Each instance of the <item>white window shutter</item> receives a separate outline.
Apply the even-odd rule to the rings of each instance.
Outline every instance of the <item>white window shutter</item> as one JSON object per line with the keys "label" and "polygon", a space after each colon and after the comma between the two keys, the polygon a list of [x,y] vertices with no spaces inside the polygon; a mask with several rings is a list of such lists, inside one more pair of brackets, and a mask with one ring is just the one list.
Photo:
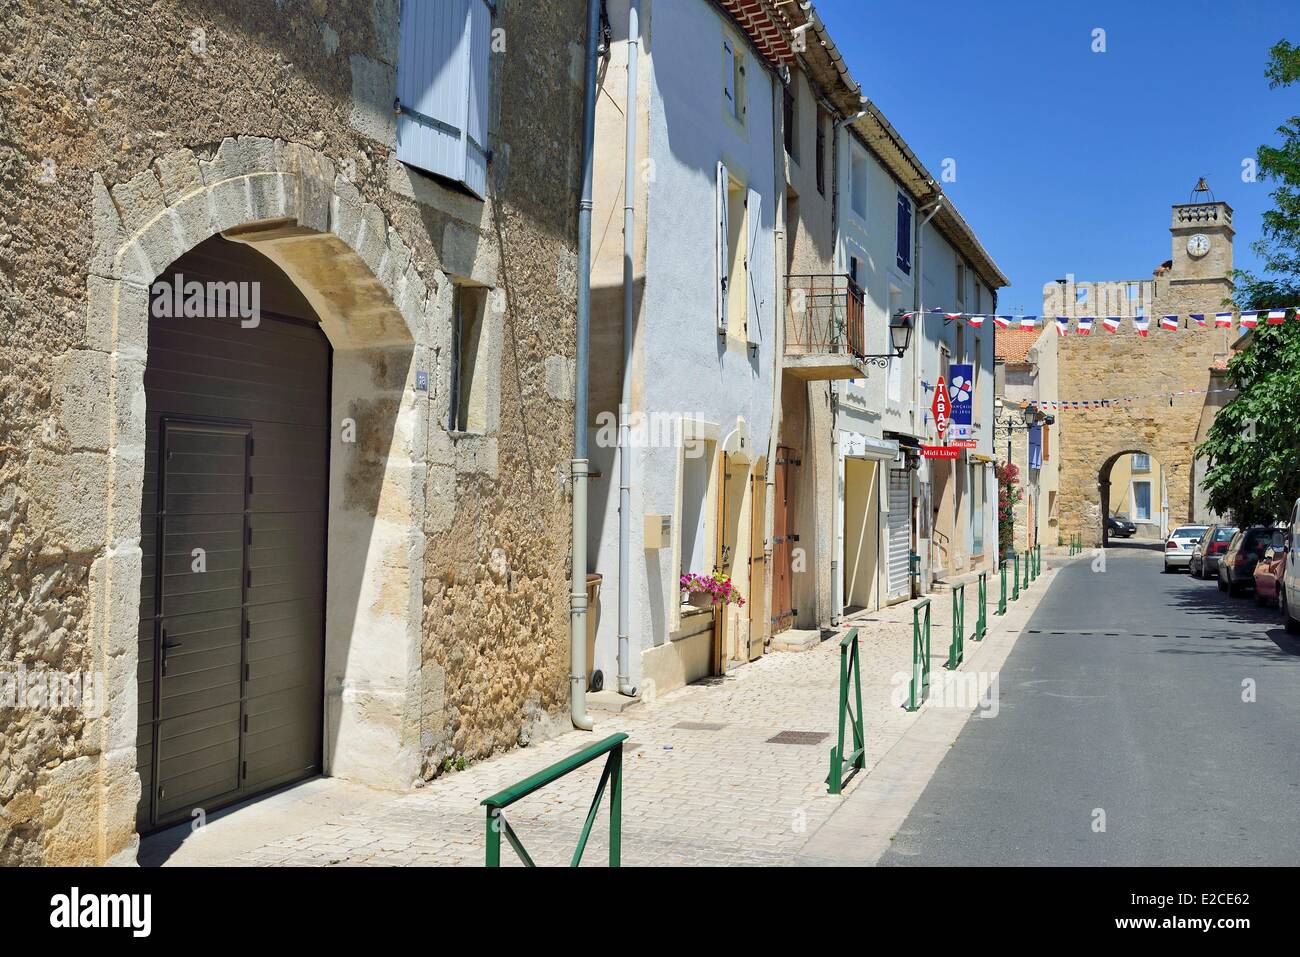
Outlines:
{"label": "white window shutter", "polygon": [[491,12],[486,0],[438,0],[432,3],[407,0],[401,4],[399,25],[397,158],[408,165],[463,183],[482,199],[486,194],[489,63],[491,36]]}
{"label": "white window shutter", "polygon": [[715,216],[716,238],[715,244],[717,265],[715,287],[717,298],[716,320],[718,334],[725,335],[728,330],[728,269],[729,259],[728,236],[728,173],[725,164],[718,162],[716,174],[716,205]]}
{"label": "white window shutter", "polygon": [[726,108],[734,116],[739,117],[739,111],[737,107],[735,83],[735,54],[729,40],[723,40],[723,79],[724,85],[723,89]]}
{"label": "white window shutter", "polygon": [[767,299],[766,285],[768,272],[764,267],[768,260],[761,247],[762,228],[761,223],[761,194],[750,187],[747,194],[746,206],[747,216],[746,274],[748,306],[746,324],[746,338],[749,343],[756,345],[761,324],[762,311]]}

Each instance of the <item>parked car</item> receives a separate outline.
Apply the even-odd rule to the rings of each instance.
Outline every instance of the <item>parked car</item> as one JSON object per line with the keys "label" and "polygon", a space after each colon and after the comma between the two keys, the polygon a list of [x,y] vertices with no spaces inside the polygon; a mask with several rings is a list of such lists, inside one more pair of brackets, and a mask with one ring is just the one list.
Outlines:
{"label": "parked car", "polygon": [[1232,595],[1239,595],[1245,590],[1254,588],[1253,571],[1272,537],[1273,529],[1267,526],[1253,526],[1236,532],[1218,563],[1218,588]]}
{"label": "parked car", "polygon": [[1282,580],[1278,588],[1277,597],[1287,631],[1300,634],[1300,622],[1292,617],[1292,596],[1300,596],[1300,563],[1296,557],[1297,532],[1300,528],[1300,499],[1296,499],[1284,531],[1284,558]]}
{"label": "parked car", "polygon": [[1283,529],[1275,528],[1261,559],[1256,565],[1253,573],[1256,603],[1262,605],[1278,601],[1279,591],[1278,587],[1283,571],[1283,565],[1286,557],[1285,546],[1285,533]]}
{"label": "parked car", "polygon": [[1235,526],[1220,524],[1210,525],[1197,545],[1193,546],[1189,564],[1189,571],[1195,577],[1204,579],[1216,574],[1219,558],[1227,550],[1230,540],[1237,530]]}
{"label": "parked car", "polygon": [[1136,534],[1137,528],[1134,523],[1123,516],[1111,515],[1107,520],[1107,525],[1109,536],[1123,538],[1129,538]]}
{"label": "parked car", "polygon": [[1167,573],[1173,568],[1189,568],[1193,547],[1198,544],[1207,529],[1206,525],[1184,525],[1176,528],[1169,534],[1165,546],[1163,571]]}

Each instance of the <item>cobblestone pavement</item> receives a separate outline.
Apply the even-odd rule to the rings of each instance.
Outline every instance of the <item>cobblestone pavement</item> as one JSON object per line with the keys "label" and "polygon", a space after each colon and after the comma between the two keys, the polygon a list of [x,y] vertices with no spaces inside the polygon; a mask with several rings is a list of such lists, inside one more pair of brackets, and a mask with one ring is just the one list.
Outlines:
{"label": "cobblestone pavement", "polygon": [[[630,735],[623,762],[623,865],[728,864],[784,865],[844,799],[828,795],[825,783],[836,726],[839,664],[838,641],[830,639],[810,651],[773,653],[720,677],[681,688],[620,715],[596,714],[596,735],[571,730],[539,745],[514,750],[443,776],[410,793],[385,799],[225,861],[215,858],[204,863],[329,866],[482,865],[486,846],[483,798],[617,730]],[[911,602],[882,611],[861,614],[845,624],[859,626],[867,769],[875,765],[917,717],[898,705],[911,665]],[[508,820],[537,864],[568,864],[601,771],[600,758],[517,803],[506,812]],[[932,655],[934,674],[941,672],[948,649],[952,599],[948,593],[932,595]],[[603,865],[608,856],[607,795],[584,857],[584,864]],[[773,744],[773,736],[787,730],[824,733],[815,744]],[[977,588],[966,588],[966,635],[976,627]],[[989,580],[989,623],[997,597],[997,579]],[[518,863],[511,848],[503,841],[502,863]]]}

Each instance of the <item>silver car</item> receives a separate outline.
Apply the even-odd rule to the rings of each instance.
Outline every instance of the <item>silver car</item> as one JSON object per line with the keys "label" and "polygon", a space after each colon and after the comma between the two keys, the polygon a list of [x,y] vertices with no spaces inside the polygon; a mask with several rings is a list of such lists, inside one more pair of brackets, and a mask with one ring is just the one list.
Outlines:
{"label": "silver car", "polygon": [[1170,533],[1165,543],[1164,558],[1164,571],[1168,572],[1172,569],[1189,567],[1194,547],[1198,545],[1209,526],[1203,525],[1184,525],[1176,528]]}

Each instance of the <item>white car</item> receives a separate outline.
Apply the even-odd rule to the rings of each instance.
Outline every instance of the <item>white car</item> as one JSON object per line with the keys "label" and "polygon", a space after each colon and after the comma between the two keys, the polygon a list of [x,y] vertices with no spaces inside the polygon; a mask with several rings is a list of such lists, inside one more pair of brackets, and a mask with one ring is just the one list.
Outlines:
{"label": "white car", "polygon": [[1176,528],[1170,533],[1165,543],[1164,558],[1164,571],[1168,572],[1172,569],[1189,567],[1193,549],[1207,530],[1208,525],[1184,525]]}

